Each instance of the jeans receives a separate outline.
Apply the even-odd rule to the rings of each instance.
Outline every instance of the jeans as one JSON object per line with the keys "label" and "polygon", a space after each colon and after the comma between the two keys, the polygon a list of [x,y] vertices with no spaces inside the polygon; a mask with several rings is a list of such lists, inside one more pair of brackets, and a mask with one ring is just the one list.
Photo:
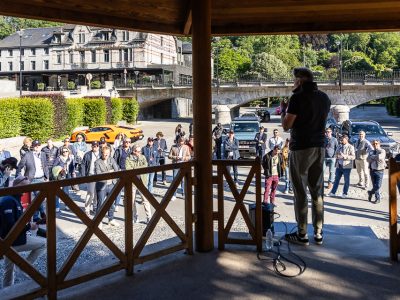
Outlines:
{"label": "jeans", "polygon": [[[33,264],[39,256],[46,252],[46,239],[40,237],[27,235],[27,240],[26,244],[12,247],[15,251],[19,252],[23,252],[30,251],[30,252],[26,259],[29,263]],[[10,286],[14,283],[14,263],[5,256],[4,257],[4,269],[3,288]]]}
{"label": "jeans", "polygon": [[[279,182],[279,178],[278,175],[274,175],[265,179],[265,183],[264,202],[266,204],[271,202],[273,205],[275,202],[275,195],[277,187]],[[269,202],[269,198],[270,196],[270,200]]]}
{"label": "jeans", "polygon": [[262,159],[264,155],[265,151],[262,147],[263,146],[256,146],[256,156],[261,158]]}
{"label": "jeans", "polygon": [[96,182],[91,182],[87,183],[87,195],[85,201],[85,212],[89,213],[90,211],[90,205],[93,204],[93,211],[97,211],[96,206],[97,208],[97,199],[96,186]]}
{"label": "jeans", "polygon": [[307,187],[311,195],[311,202],[312,220],[314,229],[314,233],[320,234],[322,232],[324,212],[323,201],[323,178],[324,148],[313,147],[302,150],[291,151],[289,155],[289,164],[290,178],[293,186],[294,198],[294,206],[299,235],[300,234],[307,234],[308,210]]}
{"label": "jeans", "polygon": [[324,170],[325,172],[325,168],[328,167],[329,175],[328,182],[333,184],[335,177],[335,170],[336,158],[325,158],[324,165]]}
{"label": "jeans", "polygon": [[370,192],[371,194],[375,194],[375,198],[376,200],[380,200],[381,196],[380,191],[380,187],[381,189],[384,174],[384,170],[372,170],[371,168],[370,173],[373,188]]}
{"label": "jeans", "polygon": [[285,192],[292,191],[292,185],[290,181],[289,172],[289,166],[286,166],[285,170],[284,171],[285,190]]}
{"label": "jeans", "polygon": [[[39,208],[33,215],[33,220],[34,222],[38,221],[41,217],[41,215],[45,214],[45,211],[44,202],[42,202],[39,207]],[[31,180],[31,184],[39,183],[44,182],[44,177],[40,178],[35,178]],[[35,197],[40,193],[38,191],[34,191],[33,193],[32,191],[32,202],[34,198]]]}
{"label": "jeans", "polygon": [[216,157],[217,159],[221,159],[222,157],[222,138],[219,138],[215,140]]}
{"label": "jeans", "polygon": [[335,175],[335,179],[331,193],[335,194],[337,191],[341,177],[343,176],[344,177],[344,181],[343,194],[347,195],[348,193],[349,188],[350,184],[350,178],[351,168],[343,168],[340,164],[336,169]]}
{"label": "jeans", "polygon": [[[159,162],[160,167],[161,165],[165,165],[165,157],[160,157],[158,162]],[[162,181],[166,181],[166,172],[164,171],[161,172],[162,176]],[[158,178],[157,175],[157,171],[154,176],[154,180],[156,183]]]}
{"label": "jeans", "polygon": [[[59,197],[56,197],[55,204],[56,211],[57,210],[61,209],[60,208],[60,201]],[[69,195],[69,188],[68,186],[64,186],[63,188],[62,186],[62,190],[68,195]],[[67,175],[66,178],[71,178],[71,176],[69,175]]]}
{"label": "jeans", "polygon": [[148,185],[147,187],[150,193],[154,192],[153,191],[153,184],[154,184],[153,182],[155,174],[156,173],[149,173],[148,176],[149,177],[148,180]]}
{"label": "jeans", "polygon": [[[180,182],[180,186],[182,197],[184,194],[184,180],[183,178],[181,184]],[[173,169],[173,178],[175,178],[178,173],[179,169]],[[174,195],[175,197],[178,191],[179,187],[178,185],[178,187],[176,191],[175,191]]]}
{"label": "jeans", "polygon": [[[106,197],[110,194],[112,189],[115,186],[112,184],[108,184],[101,182],[97,182],[96,186],[97,196],[97,202],[96,215],[98,214]],[[113,201],[113,203],[109,210],[108,211],[108,215],[109,221],[113,220],[115,207]]]}

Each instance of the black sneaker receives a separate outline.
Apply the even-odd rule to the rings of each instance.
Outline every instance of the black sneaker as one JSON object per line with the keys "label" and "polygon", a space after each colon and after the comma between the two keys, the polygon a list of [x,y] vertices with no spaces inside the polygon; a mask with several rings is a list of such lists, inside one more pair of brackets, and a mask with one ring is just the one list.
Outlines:
{"label": "black sneaker", "polygon": [[370,191],[368,191],[368,201],[371,202],[372,200],[373,193]]}
{"label": "black sneaker", "polygon": [[307,234],[302,235],[297,233],[298,232],[292,232],[294,233],[287,234],[286,233],[285,238],[288,242],[292,243],[306,246],[309,245],[309,240]]}
{"label": "black sneaker", "polygon": [[323,243],[323,235],[322,233],[318,234],[316,234],[318,233],[314,234],[314,240],[317,245],[322,245]]}

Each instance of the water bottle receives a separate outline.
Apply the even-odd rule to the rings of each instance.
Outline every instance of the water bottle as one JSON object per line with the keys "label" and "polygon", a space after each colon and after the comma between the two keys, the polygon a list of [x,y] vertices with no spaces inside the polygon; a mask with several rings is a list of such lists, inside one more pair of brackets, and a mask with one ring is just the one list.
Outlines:
{"label": "water bottle", "polygon": [[266,251],[271,251],[273,247],[273,234],[271,230],[272,229],[268,229],[267,233],[266,231],[265,247]]}

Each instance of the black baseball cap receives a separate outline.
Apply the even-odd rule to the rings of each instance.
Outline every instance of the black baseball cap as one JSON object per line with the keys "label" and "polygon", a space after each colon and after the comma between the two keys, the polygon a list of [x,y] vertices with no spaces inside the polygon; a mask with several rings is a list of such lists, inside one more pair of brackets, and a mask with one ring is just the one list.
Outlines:
{"label": "black baseball cap", "polygon": [[32,143],[32,147],[39,146],[41,145],[40,141],[38,140],[34,140]]}
{"label": "black baseball cap", "polygon": [[96,141],[94,141],[90,144],[93,146],[99,146],[99,143]]}

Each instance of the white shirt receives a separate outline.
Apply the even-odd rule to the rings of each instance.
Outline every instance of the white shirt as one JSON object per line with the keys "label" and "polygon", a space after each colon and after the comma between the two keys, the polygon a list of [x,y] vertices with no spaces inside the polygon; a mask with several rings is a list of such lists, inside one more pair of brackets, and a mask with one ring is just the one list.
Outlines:
{"label": "white shirt", "polygon": [[278,145],[281,149],[283,145],[283,140],[282,138],[278,136],[279,137],[271,137],[268,142],[269,149],[272,150],[273,150],[276,145]]}
{"label": "white shirt", "polygon": [[89,175],[91,175],[95,174],[94,164],[97,159],[99,158],[99,152],[96,153],[92,151],[92,153],[91,162],[89,170]]}
{"label": "white shirt", "polygon": [[39,178],[44,177],[44,173],[42,163],[40,156],[40,152],[34,152],[31,154],[33,154],[35,166],[35,173],[34,178]]}

